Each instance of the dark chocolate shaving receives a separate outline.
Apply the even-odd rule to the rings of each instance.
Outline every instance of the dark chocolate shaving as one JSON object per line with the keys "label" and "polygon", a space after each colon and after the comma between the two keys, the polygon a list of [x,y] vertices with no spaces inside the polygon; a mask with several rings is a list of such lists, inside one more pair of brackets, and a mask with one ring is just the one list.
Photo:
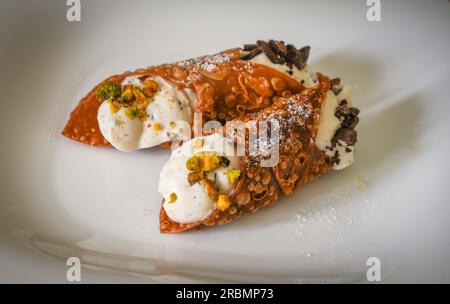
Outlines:
{"label": "dark chocolate shaving", "polygon": [[335,85],[331,87],[332,92],[337,96],[342,90],[342,86],[340,85]]}
{"label": "dark chocolate shaving", "polygon": [[351,129],[355,129],[358,123],[359,123],[359,119],[356,115],[355,117],[350,117],[344,120],[342,124],[344,126]]}
{"label": "dark chocolate shaving", "polygon": [[347,146],[351,146],[355,144],[357,140],[357,133],[355,130],[344,127],[341,127],[341,128],[337,130],[334,136],[333,141],[337,143],[341,141],[347,145]]}
{"label": "dark chocolate shaving", "polygon": [[286,57],[287,53],[287,48],[282,41],[270,40],[269,43],[275,53],[284,58]]}
{"label": "dark chocolate shaving", "polygon": [[295,46],[291,44],[288,44],[287,47],[287,54],[285,58],[286,61],[289,66],[292,67],[294,60],[295,62],[296,53],[297,55],[297,50]]}
{"label": "dark chocolate shaving", "polygon": [[335,150],[335,154],[329,159],[330,164],[333,165],[339,165],[340,162],[340,158],[337,150],[336,152]]}
{"label": "dark chocolate shaving", "polygon": [[336,109],[335,116],[341,120],[344,127],[351,129],[355,129],[359,121],[358,115],[360,111],[356,108],[352,107],[348,107],[348,103],[345,99],[341,101],[341,102]]}
{"label": "dark chocolate shaving", "polygon": [[360,112],[360,110],[354,107],[350,107],[349,110],[350,114],[353,116],[358,116]]}
{"label": "dark chocolate shaving", "polygon": [[342,90],[342,85],[340,84],[341,80],[340,78],[333,78],[335,79],[331,79],[330,82],[332,92],[337,96]]}
{"label": "dark chocolate shaving", "polygon": [[296,61],[295,59],[294,63],[297,67],[300,70],[304,68],[309,57],[310,47],[311,46],[305,46],[297,52]]}
{"label": "dark chocolate shaving", "polygon": [[247,54],[240,58],[243,60],[249,60],[253,58],[262,52],[261,51],[259,48],[256,48],[254,49]]}
{"label": "dark chocolate shaving", "polygon": [[285,62],[282,57],[277,54],[272,48],[269,43],[266,42],[261,40],[258,40],[257,43],[258,48],[267,56],[272,63],[277,64],[282,64]]}
{"label": "dark chocolate shaving", "polygon": [[243,51],[251,51],[255,49],[256,47],[257,49],[257,45],[255,44],[244,44],[243,47]]}
{"label": "dark chocolate shaving", "polygon": [[291,68],[295,65],[299,69],[303,69],[306,65],[309,55],[310,49],[309,45],[297,50],[297,48],[291,44],[285,45],[284,41],[269,40],[269,42],[258,40],[256,45],[251,44],[247,44],[243,46],[243,51],[251,52],[245,55],[240,59],[247,60],[251,59],[257,55],[262,52],[267,56],[272,63],[277,64],[286,64]]}
{"label": "dark chocolate shaving", "polygon": [[343,120],[345,120],[350,113],[346,100],[342,100],[344,101],[340,103],[336,109],[335,116],[340,119]]}
{"label": "dark chocolate shaving", "polygon": [[340,85],[341,79],[339,78],[334,78],[329,81],[330,85]]}

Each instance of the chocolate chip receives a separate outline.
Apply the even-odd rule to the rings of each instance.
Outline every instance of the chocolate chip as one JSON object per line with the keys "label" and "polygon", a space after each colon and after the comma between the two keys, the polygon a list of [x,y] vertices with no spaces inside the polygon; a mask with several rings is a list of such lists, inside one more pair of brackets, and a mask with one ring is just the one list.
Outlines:
{"label": "chocolate chip", "polygon": [[258,48],[256,48],[254,49],[247,54],[241,57],[242,60],[249,60],[255,57],[256,56],[261,53],[261,50]]}
{"label": "chocolate chip", "polygon": [[[282,64],[286,63],[291,69],[294,64],[298,69],[303,69],[305,66],[309,56],[310,48],[308,45],[298,50],[295,46],[291,44],[285,45],[283,41],[270,40],[267,42],[262,40],[258,40],[256,44],[245,44],[242,50],[250,52],[244,56],[240,59],[247,60],[251,59],[257,55],[262,52],[266,55],[271,62],[275,64]],[[336,82],[337,83],[341,82],[337,77]]]}
{"label": "chocolate chip", "polygon": [[294,63],[296,67],[300,70],[304,68],[309,57],[310,47],[311,46],[306,46],[297,51],[297,55],[296,55]]}
{"label": "chocolate chip", "polygon": [[360,110],[354,107],[350,107],[349,109],[350,115],[355,116],[355,117],[359,115],[360,111]]}
{"label": "chocolate chip", "polygon": [[243,47],[243,51],[251,51],[255,49],[256,47],[257,49],[257,45],[255,44],[244,44]]}
{"label": "chocolate chip", "polygon": [[344,127],[341,127],[341,128],[337,130],[334,136],[333,141],[337,142],[341,141],[345,143],[347,146],[351,146],[355,144],[357,140],[357,133],[355,130]]}
{"label": "chocolate chip", "polygon": [[331,88],[332,92],[337,96],[342,91],[343,87],[339,84],[337,85],[333,85]]}
{"label": "chocolate chip", "polygon": [[329,159],[331,165],[335,165],[333,164],[339,165],[340,161],[339,155],[337,150],[336,152],[335,150],[335,154]]}
{"label": "chocolate chip", "polygon": [[297,54],[297,50],[295,46],[291,44],[286,45],[287,53],[285,57],[286,62],[291,66],[294,64],[295,58]]}
{"label": "chocolate chip", "polygon": [[346,119],[346,117],[350,114],[349,109],[346,103],[344,104],[341,103],[336,109],[335,114],[336,117],[340,119]]}
{"label": "chocolate chip", "polygon": [[330,85],[334,86],[336,85],[340,85],[341,79],[339,78],[334,78],[329,81]]}
{"label": "chocolate chip", "polygon": [[359,121],[359,118],[356,116],[352,117],[350,117],[344,120],[342,124],[346,127],[350,129],[354,129],[357,125]]}
{"label": "chocolate chip", "polygon": [[285,62],[284,61],[280,56],[275,53],[267,42],[260,40],[258,40],[257,43],[258,48],[265,54],[272,63],[277,64],[282,64]]}
{"label": "chocolate chip", "polygon": [[230,165],[230,160],[228,158],[221,156],[221,163],[224,167],[228,167],[229,163]]}
{"label": "chocolate chip", "polygon": [[287,53],[287,48],[284,44],[283,42],[274,40],[270,40],[269,43],[270,46],[272,47],[273,51],[283,58],[286,57]]}

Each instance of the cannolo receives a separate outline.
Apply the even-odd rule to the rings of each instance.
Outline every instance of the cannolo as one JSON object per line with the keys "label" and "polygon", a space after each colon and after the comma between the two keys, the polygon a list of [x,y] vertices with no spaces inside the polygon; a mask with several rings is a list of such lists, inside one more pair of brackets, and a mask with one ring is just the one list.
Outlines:
{"label": "cannolo", "polygon": [[[165,233],[176,233],[196,228],[226,224],[247,214],[253,213],[263,207],[275,204],[281,196],[292,194],[295,189],[334,169],[343,169],[352,163],[354,158],[354,148],[357,138],[355,128],[358,122],[358,110],[351,106],[348,87],[342,87],[337,79],[331,79],[319,74],[317,83],[297,94],[274,99],[272,105],[254,113],[248,113],[239,121],[256,123],[259,127],[261,122],[278,121],[278,161],[269,167],[262,164],[268,158],[267,151],[273,140],[258,140],[256,153],[250,153],[250,146],[255,145],[247,131],[244,140],[245,153],[241,156],[227,152],[236,150],[236,138],[219,133],[191,139],[173,151],[170,158],[160,173],[159,192],[164,196],[160,215],[160,232]],[[275,129],[271,126],[268,133],[275,133]],[[230,127],[228,122],[224,130]]]}
{"label": "cannolo", "polygon": [[271,40],[223,51],[217,54],[179,62],[150,67],[109,77],[93,88],[79,103],[71,114],[62,134],[71,139],[94,146],[113,146],[122,151],[128,151],[160,145],[166,145],[176,138],[185,136],[186,128],[192,125],[194,113],[202,113],[204,121],[215,120],[225,124],[226,120],[243,119],[247,113],[256,112],[269,106],[278,98],[300,93],[304,88],[312,86],[317,80],[317,74],[311,71],[307,63],[310,47],[298,48],[283,42]]}

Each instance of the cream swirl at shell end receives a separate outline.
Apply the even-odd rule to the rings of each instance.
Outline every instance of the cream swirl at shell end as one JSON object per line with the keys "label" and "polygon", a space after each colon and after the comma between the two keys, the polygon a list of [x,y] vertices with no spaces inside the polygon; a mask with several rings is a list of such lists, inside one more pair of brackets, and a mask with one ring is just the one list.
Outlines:
{"label": "cream swirl at shell end", "polygon": [[[179,136],[183,136],[186,132],[190,132],[190,123],[192,119],[191,99],[193,95],[185,90],[178,90],[174,84],[160,77],[149,78],[158,85],[158,89],[151,98],[145,109],[144,119],[130,117],[127,114],[127,107],[121,107],[116,110],[111,110],[111,104],[107,101],[103,101],[99,108],[97,117],[100,130],[105,139],[112,145],[119,150],[128,152],[129,151],[156,146],[171,141]],[[131,86],[142,88],[142,81],[133,75],[124,79],[122,83],[122,87]]]}
{"label": "cream swirl at shell end", "polygon": [[187,167],[187,162],[190,157],[204,153],[210,153],[227,159],[227,165],[218,167],[211,171],[207,172],[206,176],[212,183],[218,194],[229,195],[234,191],[234,185],[228,178],[227,172],[240,169],[240,157],[233,155],[228,155],[230,151],[234,151],[233,147],[220,133],[207,136],[194,138],[188,141],[173,151],[170,158],[166,163],[161,171],[158,190],[164,198],[163,207],[170,219],[178,223],[184,224],[197,222],[205,219],[217,209],[216,203],[210,196],[204,185],[199,182],[192,184],[189,183],[188,178],[190,171]]}

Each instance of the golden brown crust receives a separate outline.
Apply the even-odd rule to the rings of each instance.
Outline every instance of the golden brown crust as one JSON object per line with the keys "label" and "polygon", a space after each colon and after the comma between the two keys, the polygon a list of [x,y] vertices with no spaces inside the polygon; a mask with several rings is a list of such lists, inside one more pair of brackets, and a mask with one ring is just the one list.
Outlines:
{"label": "golden brown crust", "polygon": [[280,162],[272,168],[261,167],[260,163],[263,158],[256,156],[250,156],[248,151],[242,160],[241,169],[243,173],[236,186],[235,192],[231,197],[231,206],[225,211],[216,210],[213,214],[203,221],[190,224],[179,224],[170,219],[162,207],[160,214],[160,232],[165,233],[176,233],[203,226],[222,225],[237,219],[246,214],[254,213],[261,208],[275,204],[282,194],[288,195],[303,184],[312,180],[328,172],[331,168],[328,157],[316,147],[315,141],[320,114],[321,105],[330,87],[328,78],[324,77],[320,83],[311,88],[303,90],[301,93],[288,98],[279,99],[270,107],[259,112],[247,115],[244,120],[266,121],[273,118],[280,121]]}
{"label": "golden brown crust", "polygon": [[[195,111],[204,114],[203,121],[217,120],[221,122],[244,117],[246,113],[257,111],[270,105],[276,97],[280,97],[284,94],[299,93],[304,87],[299,82],[279,71],[262,65],[245,61],[240,59],[241,53],[240,49],[232,49],[217,54],[184,61],[173,64],[165,64],[116,75],[106,79],[101,83],[110,82],[121,83],[124,78],[132,75],[144,78],[154,76],[160,76],[173,82],[181,89],[186,88],[192,89],[196,93],[197,101]],[[109,146],[109,144],[98,129],[97,114],[100,103],[96,96],[96,85],[82,100],[72,113],[62,133],[65,137],[95,146]]]}

